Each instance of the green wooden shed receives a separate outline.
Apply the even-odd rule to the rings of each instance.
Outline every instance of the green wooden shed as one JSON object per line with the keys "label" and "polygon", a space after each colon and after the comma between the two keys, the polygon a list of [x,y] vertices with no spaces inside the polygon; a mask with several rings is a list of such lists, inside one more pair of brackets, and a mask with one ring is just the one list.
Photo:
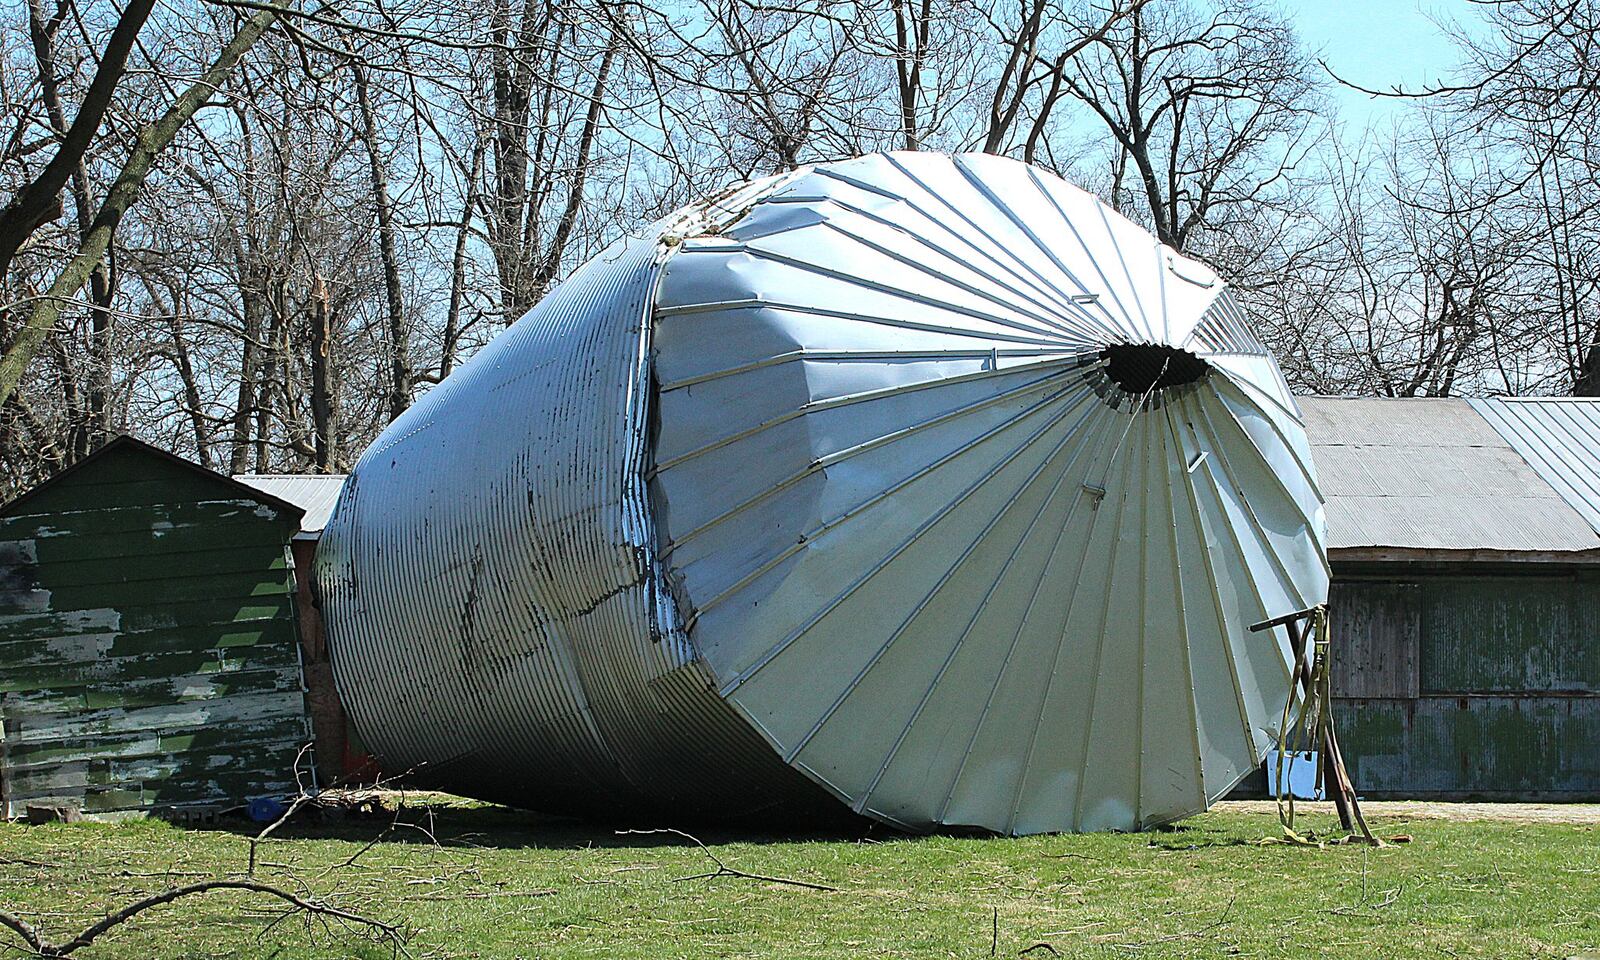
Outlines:
{"label": "green wooden shed", "polygon": [[309,736],[295,617],[289,542],[300,529],[301,507],[125,436],[0,509],[0,816],[19,816],[31,803],[64,803],[99,812],[238,803],[294,790],[296,757]]}
{"label": "green wooden shed", "polygon": [[1330,598],[1333,650],[1332,684],[1343,747],[1357,790],[1374,797],[1540,801],[1600,800],[1600,400],[1583,398],[1373,399],[1300,398],[1327,508],[1329,551],[1334,578]]}

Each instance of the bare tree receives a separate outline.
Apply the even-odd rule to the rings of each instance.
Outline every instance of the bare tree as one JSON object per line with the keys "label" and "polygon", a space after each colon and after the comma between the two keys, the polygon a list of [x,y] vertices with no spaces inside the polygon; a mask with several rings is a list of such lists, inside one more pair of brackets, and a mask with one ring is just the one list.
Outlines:
{"label": "bare tree", "polygon": [[1106,6],[1091,5],[1081,12],[1046,0],[1020,0],[1015,24],[1002,13],[986,10],[986,18],[999,41],[1005,59],[993,83],[981,144],[985,153],[1006,153],[1015,130],[1022,124],[1030,107],[1032,115],[1027,124],[1022,158],[1032,163],[1055,109],[1064,96],[1068,65],[1092,45],[1105,42],[1118,22],[1137,17],[1147,0],[1118,0]]}
{"label": "bare tree", "polygon": [[491,57],[492,100],[489,106],[493,187],[486,204],[487,239],[498,269],[502,314],[508,324],[535,303],[558,273],[587,196],[585,192],[605,119],[606,95],[620,45],[619,28],[604,12],[591,9],[588,23],[568,9],[530,0],[494,0],[490,14],[495,42]]}
{"label": "bare tree", "polygon": [[126,68],[128,57],[153,7],[155,0],[132,0],[122,12],[98,60],[98,67],[70,125],[66,124],[57,79],[57,67],[54,47],[56,34],[71,8],[65,1],[47,16],[41,0],[29,0],[29,26],[42,94],[54,136],[59,138],[59,147],[44,168],[17,190],[0,212],[0,278],[4,277],[15,255],[37,228],[61,214],[61,192],[76,174],[80,180],[84,157],[98,134]]}
{"label": "bare tree", "polygon": [[1574,394],[1600,396],[1600,264],[1596,257],[1595,188],[1600,185],[1600,142],[1594,135],[1600,121],[1600,12],[1593,0],[1500,0],[1484,7],[1484,32],[1457,31],[1457,40],[1468,64],[1470,81],[1455,96],[1470,120],[1499,135],[1502,151],[1521,153],[1521,163],[1504,176],[1509,183],[1496,192],[1513,206],[1536,209],[1543,221],[1544,272],[1549,281],[1534,288],[1555,293],[1551,328],[1559,332],[1558,348]]}
{"label": "bare tree", "polygon": [[[351,74],[357,98],[359,119],[359,134],[368,157],[373,203],[377,222],[380,256],[383,269],[390,357],[389,410],[390,419],[398,418],[410,404],[414,385],[397,248],[394,203],[390,193],[387,163],[379,142],[379,133],[366,70],[357,59],[351,63]],[[319,311],[326,311],[325,296],[317,302]],[[325,312],[320,322],[325,327]]]}
{"label": "bare tree", "polygon": [[1127,213],[1127,190],[1141,198],[1136,210],[1163,242],[1181,251],[1189,248],[1201,231],[1225,231],[1249,220],[1255,206],[1269,201],[1307,150],[1318,95],[1309,57],[1283,18],[1253,0],[1226,0],[1212,8],[1176,1],[1141,5],[1116,21],[1064,67],[1063,82],[1069,93],[1097,117],[1113,143],[1111,200]]}
{"label": "bare tree", "polygon": [[[35,301],[24,324],[0,361],[0,406],[4,405],[20,383],[24,369],[61,314],[64,304],[81,290],[108,251],[120,220],[136,199],[157,158],[230,73],[237,61],[274,21],[281,6],[267,6],[248,19],[199,80],[189,87],[160,118],[141,129],[127,158],[75,254],[58,275],[48,290]],[[19,222],[28,222],[31,208],[23,207]],[[7,241],[0,243],[0,256],[7,256]],[[12,251],[22,243],[18,240]]]}
{"label": "bare tree", "polygon": [[1544,312],[1531,304],[1527,289],[1540,268],[1527,254],[1538,247],[1542,226],[1529,214],[1482,201],[1497,189],[1499,171],[1483,135],[1466,136],[1444,116],[1433,116],[1367,144],[1356,152],[1334,151],[1303,233],[1322,240],[1302,245],[1303,256],[1276,269],[1278,282],[1245,291],[1294,384],[1318,392],[1410,397],[1541,390],[1548,378],[1549,347],[1541,343]]}
{"label": "bare tree", "polygon": [[[0,44],[0,347],[0,487],[9,492],[74,462],[124,429],[229,472],[343,470],[383,427],[591,254],[624,232],[738,180],[885,149],[990,150],[1058,170],[1229,277],[1297,388],[1339,393],[1600,392],[1600,164],[1594,0],[1496,0],[1475,6],[1476,27],[1455,30],[1464,66],[1449,85],[1389,93],[1419,102],[1393,134],[1359,143],[1333,135],[1320,73],[1283,13],[1258,0],[728,0],[650,6],[631,0],[489,0],[351,0],[336,7],[273,6],[257,0],[178,0],[168,6],[106,0],[26,0],[0,13],[15,42]],[[246,56],[227,39],[275,16]]]}
{"label": "bare tree", "polygon": [[1479,22],[1471,25],[1445,23],[1463,59],[1455,81],[1414,89],[1371,90],[1343,81],[1370,94],[1418,101],[1447,116],[1457,132],[1470,132],[1482,153],[1497,163],[1486,188],[1463,200],[1474,207],[1430,205],[1429,213],[1469,218],[1477,210],[1491,211],[1498,221],[1518,224],[1528,238],[1518,253],[1515,268],[1525,292],[1518,314],[1530,332],[1520,344],[1492,344],[1497,366],[1528,368],[1526,376],[1506,377],[1507,384],[1528,379],[1546,389],[1562,378],[1574,393],[1600,396],[1600,271],[1597,267],[1594,189],[1600,182],[1600,144],[1593,133],[1600,122],[1600,10],[1592,0],[1493,0],[1478,6]]}

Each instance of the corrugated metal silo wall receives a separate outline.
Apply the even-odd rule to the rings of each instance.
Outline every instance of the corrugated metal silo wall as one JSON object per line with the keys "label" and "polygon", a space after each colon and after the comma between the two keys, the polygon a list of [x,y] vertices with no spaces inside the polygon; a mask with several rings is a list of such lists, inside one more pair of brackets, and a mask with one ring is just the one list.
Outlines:
{"label": "corrugated metal silo wall", "polygon": [[1341,737],[1357,788],[1366,796],[1539,800],[1600,800],[1600,570],[1541,570],[1537,563],[1479,573],[1467,568],[1396,572],[1372,568],[1337,571],[1331,598],[1336,659],[1333,682]]}
{"label": "corrugated metal silo wall", "polygon": [[229,801],[294,789],[293,763],[306,731],[286,547],[298,519],[244,498],[223,481],[134,449],[109,453],[11,509],[0,521],[0,760],[7,813],[17,816],[31,799],[62,798],[96,811]]}
{"label": "corrugated metal silo wall", "polygon": [[392,424],[354,468],[317,550],[318,582],[336,686],[361,739],[391,775],[528,808],[574,813],[624,809],[674,817],[745,816],[782,809],[787,817],[836,816],[838,803],[781,761],[710,687],[653,569],[651,507],[643,480],[648,411],[649,299],[657,274],[659,223],[643,236],[622,241],[575,272],[535,308]]}

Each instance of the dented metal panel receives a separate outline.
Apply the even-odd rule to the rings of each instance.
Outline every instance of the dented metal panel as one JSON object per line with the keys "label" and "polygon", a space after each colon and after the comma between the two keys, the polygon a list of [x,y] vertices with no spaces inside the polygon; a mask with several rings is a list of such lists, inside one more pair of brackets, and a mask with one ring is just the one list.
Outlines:
{"label": "dented metal panel", "polygon": [[363,737],[391,770],[425,763],[450,788],[534,807],[689,807],[724,814],[830,795],[858,812],[909,828],[963,825],[1008,832],[1141,828],[1200,810],[1259,762],[1291,690],[1282,638],[1246,634],[1246,624],[1325,600],[1322,504],[1295,402],[1219,278],[1059,178],[998,157],[889,154],[809,168],[733,189],[601,254],[388,429],[355,468],[321,543],[319,580],[338,682]]}
{"label": "dented metal panel", "polygon": [[286,548],[300,521],[298,509],[124,438],[0,512],[0,763],[5,815],[16,815],[30,799],[63,798],[93,812],[230,801],[294,789],[293,762],[306,734]]}
{"label": "dented metal panel", "polygon": [[460,791],[522,805],[582,811],[605,803],[692,809],[756,809],[806,794],[806,784],[780,764],[709,688],[668,600],[660,594],[646,488],[649,307],[662,249],[655,234],[619,244],[571,277],[540,305],[396,421],[355,466],[317,552],[318,576],[336,681],[364,743],[393,772],[409,770]]}

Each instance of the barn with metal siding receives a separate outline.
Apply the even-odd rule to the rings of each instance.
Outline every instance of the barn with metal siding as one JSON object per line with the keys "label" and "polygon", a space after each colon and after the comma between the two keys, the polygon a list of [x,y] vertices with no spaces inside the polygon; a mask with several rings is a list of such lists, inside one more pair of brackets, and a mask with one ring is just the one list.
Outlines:
{"label": "barn with metal siding", "polygon": [[67,802],[93,812],[232,802],[294,790],[295,756],[308,737],[288,546],[301,527],[302,508],[129,438],[122,438],[0,509],[0,784],[4,815],[19,815],[31,801]]}
{"label": "barn with metal siding", "polygon": [[1571,800],[1600,798],[1600,401],[1571,399],[1300,399],[1327,506],[1335,660],[1333,684],[1346,751],[1357,788],[1369,796]]}

